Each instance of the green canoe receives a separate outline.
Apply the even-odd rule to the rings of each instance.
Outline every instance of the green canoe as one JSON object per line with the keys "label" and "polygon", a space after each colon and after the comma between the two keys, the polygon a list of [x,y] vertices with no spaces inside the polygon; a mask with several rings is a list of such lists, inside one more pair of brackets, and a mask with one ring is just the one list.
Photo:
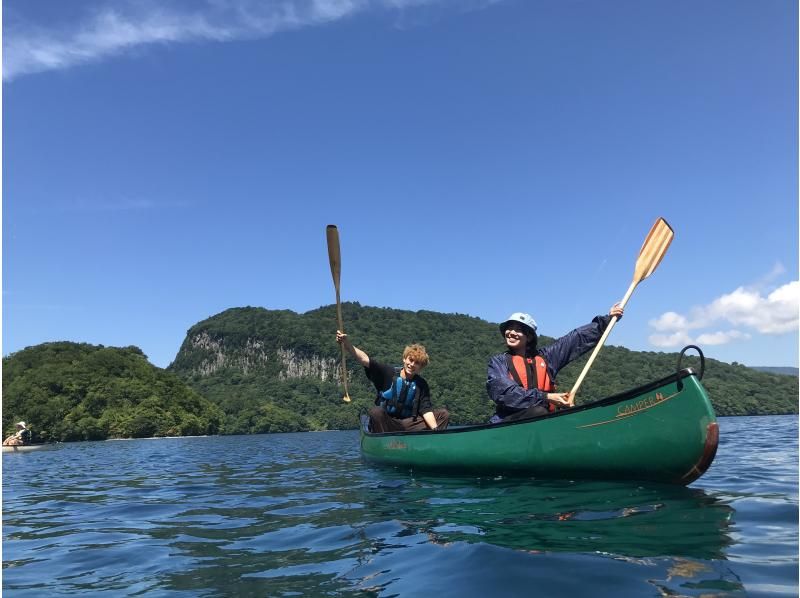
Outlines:
{"label": "green canoe", "polygon": [[700,381],[702,369],[699,376],[690,368],[680,369],[673,375],[618,395],[560,412],[522,421],[451,428],[434,432],[369,433],[366,429],[366,417],[361,418],[361,452],[367,461],[416,469],[485,474],[521,474],[540,478],[630,480],[643,480],[686,485],[700,477],[713,462],[718,443],[718,427],[712,405]]}

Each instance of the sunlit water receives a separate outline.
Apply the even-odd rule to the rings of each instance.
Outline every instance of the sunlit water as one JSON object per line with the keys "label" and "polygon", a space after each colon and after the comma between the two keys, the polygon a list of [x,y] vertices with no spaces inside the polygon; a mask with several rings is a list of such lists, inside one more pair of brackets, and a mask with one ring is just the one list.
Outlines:
{"label": "sunlit water", "polygon": [[319,596],[324,595],[425,596],[798,596],[798,443],[797,416],[754,418],[720,418],[721,444],[710,472],[687,488],[626,483],[434,476],[375,467],[361,462],[356,431],[343,432],[75,443],[49,450],[3,455],[3,591],[10,596],[106,595],[191,596]]}

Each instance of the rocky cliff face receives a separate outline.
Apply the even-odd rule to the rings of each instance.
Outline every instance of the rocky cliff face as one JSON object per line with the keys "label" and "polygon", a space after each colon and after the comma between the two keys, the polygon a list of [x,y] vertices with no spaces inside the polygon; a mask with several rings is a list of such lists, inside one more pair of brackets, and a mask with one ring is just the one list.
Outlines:
{"label": "rocky cliff face", "polygon": [[341,378],[341,368],[340,361],[328,358],[322,358],[318,356],[305,357],[297,355],[294,350],[279,348],[277,351],[277,357],[280,362],[282,367],[278,375],[279,380],[295,378],[313,377],[325,381],[335,381]]}
{"label": "rocky cliff face", "polygon": [[263,341],[256,338],[248,338],[242,346],[226,347],[224,339],[213,338],[207,331],[202,331],[189,338],[189,346],[183,348],[203,356],[199,364],[191,370],[191,375],[210,376],[221,370],[239,370],[245,375],[262,370],[272,361],[279,367],[277,376],[279,380],[310,377],[324,381],[335,381],[341,377],[341,363],[337,360],[314,355],[308,356],[300,355],[293,349],[279,348],[275,350],[266,349]]}

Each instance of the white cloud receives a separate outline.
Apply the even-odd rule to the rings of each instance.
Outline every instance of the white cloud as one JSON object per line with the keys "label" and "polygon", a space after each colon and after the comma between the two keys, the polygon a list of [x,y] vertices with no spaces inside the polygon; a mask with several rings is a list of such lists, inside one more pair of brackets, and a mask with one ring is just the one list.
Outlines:
{"label": "white cloud", "polygon": [[693,342],[690,336],[684,332],[680,331],[668,335],[662,334],[655,334],[650,336],[648,340],[654,346],[663,348],[680,346],[690,344]]}
{"label": "white cloud", "polygon": [[798,329],[798,310],[800,310],[800,281],[793,281],[773,291],[765,297],[757,290],[748,290],[742,287],[715,300],[706,310],[706,316],[709,321],[725,320],[735,325],[751,328],[762,334],[780,334]]}
{"label": "white cloud", "polygon": [[663,314],[657,319],[650,320],[649,325],[660,332],[671,331],[685,329],[689,328],[689,322],[687,318],[675,312],[670,311]]}
{"label": "white cloud", "polygon": [[499,0],[326,0],[287,0],[280,2],[266,2],[262,0],[197,0],[187,3],[178,0],[138,1],[106,0],[105,4],[81,22],[46,27],[22,21],[11,13],[4,14],[3,47],[3,79],[8,81],[23,75],[57,69],[64,69],[109,58],[145,45],[201,41],[217,42],[268,37],[278,32],[333,22],[371,9],[408,10],[429,5],[451,5],[462,11],[480,9]]}
{"label": "white cloud", "polygon": [[728,331],[721,331],[710,333],[705,333],[698,336],[696,342],[703,345],[722,345],[731,342],[732,340],[747,339],[751,338],[751,334],[744,333],[738,330],[730,330]]}
{"label": "white cloud", "polygon": [[[774,335],[797,332],[800,324],[800,281],[793,281],[772,290],[765,295],[760,286],[784,272],[783,265],[777,264],[757,287],[740,287],[713,300],[709,305],[693,307],[688,316],[673,311],[667,312],[648,323],[657,333],[648,337],[652,345],[659,347],[674,347],[695,342],[700,344],[719,345],[738,340],[752,339],[752,334]],[[690,331],[715,326],[722,322],[736,327],[725,331],[721,330],[701,332],[693,342]]]}
{"label": "white cloud", "polygon": [[3,41],[3,79],[10,80],[21,75],[56,69],[62,69],[119,54],[128,49],[146,44],[176,42],[204,39],[218,41],[235,38],[236,31],[222,24],[211,25],[204,14],[187,14],[171,13],[164,10],[138,15],[127,14],[111,8],[104,8],[74,30],[55,31],[23,24],[14,23],[7,25]]}
{"label": "white cloud", "polygon": [[761,287],[767,286],[786,272],[785,266],[781,262],[776,262],[773,267],[771,271],[766,274],[756,286]]}

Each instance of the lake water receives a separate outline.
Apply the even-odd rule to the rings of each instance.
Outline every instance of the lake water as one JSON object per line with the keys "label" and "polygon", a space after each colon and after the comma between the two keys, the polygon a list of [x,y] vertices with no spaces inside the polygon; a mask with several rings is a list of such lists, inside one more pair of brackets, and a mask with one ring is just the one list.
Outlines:
{"label": "lake water", "polygon": [[9,596],[107,595],[188,596],[523,596],[798,596],[798,433],[796,416],[720,418],[721,440],[716,459],[708,473],[687,488],[623,483],[435,476],[397,471],[361,463],[356,431],[317,433],[73,443],[49,450],[3,455],[3,592]]}

